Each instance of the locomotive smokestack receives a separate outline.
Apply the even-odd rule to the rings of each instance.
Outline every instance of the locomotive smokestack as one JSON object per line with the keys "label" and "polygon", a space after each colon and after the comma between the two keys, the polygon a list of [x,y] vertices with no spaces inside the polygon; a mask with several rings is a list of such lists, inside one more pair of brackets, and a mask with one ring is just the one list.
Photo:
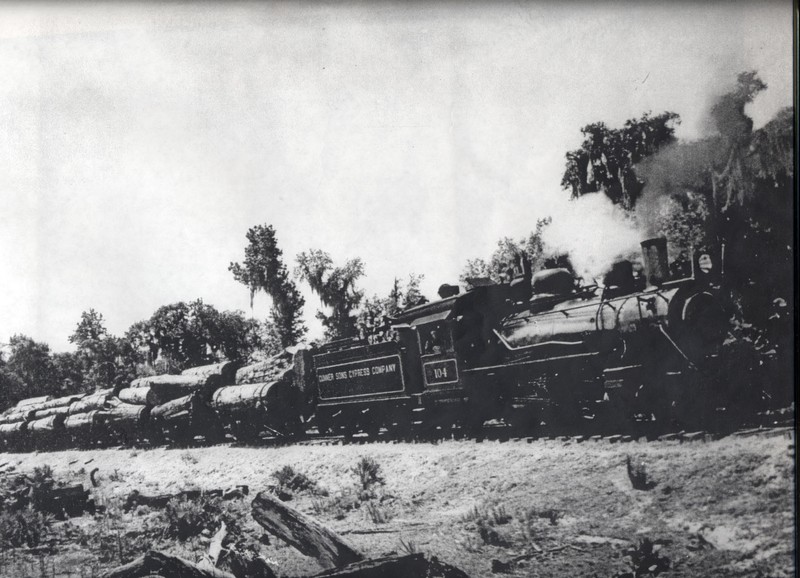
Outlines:
{"label": "locomotive smokestack", "polygon": [[644,261],[644,268],[647,282],[649,285],[658,286],[667,280],[669,276],[667,246],[667,239],[662,237],[645,240],[641,244]]}

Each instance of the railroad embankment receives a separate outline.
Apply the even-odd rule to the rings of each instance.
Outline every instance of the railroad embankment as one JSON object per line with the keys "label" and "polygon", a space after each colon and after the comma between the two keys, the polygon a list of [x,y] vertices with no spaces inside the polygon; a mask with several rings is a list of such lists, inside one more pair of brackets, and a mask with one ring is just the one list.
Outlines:
{"label": "railroad embankment", "polygon": [[[28,454],[0,454],[0,471],[29,474],[47,467],[55,480],[92,485],[88,475],[94,471],[97,514],[50,523],[36,547],[5,548],[0,568],[1,576],[88,576],[127,561],[153,547],[196,560],[206,549],[218,519],[237,520],[234,531],[243,544],[258,550],[280,576],[311,574],[320,569],[315,562],[275,539],[268,539],[249,514],[250,502],[255,493],[269,488],[370,556],[417,551],[430,553],[474,576],[638,576],[664,574],[670,576],[788,576],[794,574],[795,441],[793,432],[780,431],[744,437],[731,436],[716,440],[630,442],[547,440],[498,442],[446,441],[433,444],[303,445],[257,448],[223,446],[185,449],[110,449]],[[133,491],[148,495],[170,495],[186,490],[224,489],[243,485],[251,490],[248,498],[223,502],[205,498],[160,509],[140,505],[125,511],[124,504]]]}

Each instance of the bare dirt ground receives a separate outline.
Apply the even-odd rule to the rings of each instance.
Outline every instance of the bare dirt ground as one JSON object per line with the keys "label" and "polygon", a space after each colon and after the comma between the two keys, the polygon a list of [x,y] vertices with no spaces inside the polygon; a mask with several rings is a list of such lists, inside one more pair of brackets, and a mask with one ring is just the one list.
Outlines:
{"label": "bare dirt ground", "polygon": [[[227,446],[186,449],[115,449],[26,454],[0,454],[0,461],[23,473],[48,464],[57,478],[89,483],[88,472],[98,467],[97,501],[107,506],[107,512],[55,524],[46,550],[4,552],[0,568],[1,576],[93,576],[152,547],[195,559],[207,548],[209,532],[183,541],[165,537],[157,525],[164,520],[144,507],[126,514],[119,508],[124,497],[134,489],[149,495],[195,488],[205,490],[247,484],[253,494],[277,483],[272,473],[287,465],[316,483],[316,490],[295,491],[290,504],[342,535],[357,549],[370,557],[412,551],[428,552],[474,576],[492,576],[494,571],[516,576],[620,576],[639,565],[639,577],[647,569],[665,576],[792,576],[795,571],[795,433],[779,433],[712,440],[612,443],[605,441],[550,440],[497,442],[453,441],[425,444],[392,444],[243,448]],[[319,570],[317,563],[274,539],[268,545],[259,526],[248,516],[250,497],[228,506],[242,518],[242,533],[256,543],[280,576],[309,574]],[[378,462],[384,482],[364,492],[351,468],[364,456]],[[643,463],[652,486],[646,490],[633,489],[626,464],[628,457],[638,467]],[[645,558],[644,538],[653,542],[655,553]]]}

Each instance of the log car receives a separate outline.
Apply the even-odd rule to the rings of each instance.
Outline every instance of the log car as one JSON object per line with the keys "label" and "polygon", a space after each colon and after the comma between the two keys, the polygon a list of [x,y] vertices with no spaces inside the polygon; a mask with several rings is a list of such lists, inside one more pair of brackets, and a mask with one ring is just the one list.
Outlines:
{"label": "log car", "polygon": [[72,413],[65,418],[64,422],[64,426],[66,437],[65,443],[69,443],[69,447],[77,447],[86,448],[101,444],[108,437],[105,428],[105,418],[101,411],[97,410],[90,410],[92,411],[77,413]]}
{"label": "log car", "polygon": [[25,451],[28,444],[27,423],[24,421],[17,421],[19,422],[0,423],[0,451]]}
{"label": "log car", "polygon": [[216,443],[224,440],[224,431],[218,416],[207,404],[205,400],[206,396],[201,392],[196,392],[170,401],[152,408],[149,415],[149,421],[147,429],[151,444],[163,442],[182,445],[191,443],[197,438],[201,438],[207,443]]}
{"label": "log car", "polygon": [[266,383],[252,383],[222,387],[215,391],[209,403],[229,432],[237,441],[252,442],[264,435],[271,437],[284,437],[301,433],[301,424],[296,393],[290,380],[283,379]]}

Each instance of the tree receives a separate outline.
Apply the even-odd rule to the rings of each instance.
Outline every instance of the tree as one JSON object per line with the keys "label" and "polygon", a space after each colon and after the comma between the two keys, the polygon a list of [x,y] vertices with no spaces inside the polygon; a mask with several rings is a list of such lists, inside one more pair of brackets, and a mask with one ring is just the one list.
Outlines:
{"label": "tree", "polygon": [[505,272],[510,268],[518,267],[523,256],[528,260],[532,272],[543,268],[548,257],[553,257],[547,251],[543,239],[543,233],[552,220],[549,216],[541,219],[537,219],[535,230],[530,233],[527,238],[516,241],[508,236],[500,239],[488,262],[480,258],[468,260],[459,278],[460,282],[468,286],[470,278],[488,278],[496,283],[503,282]]}
{"label": "tree", "polygon": [[[104,324],[103,316],[93,309],[82,313],[81,318],[74,332],[68,339],[77,346],[74,359],[64,356],[59,357],[60,370],[64,375],[60,378],[67,382],[66,388],[78,387],[75,391],[108,388],[131,376],[130,372],[126,371],[120,355],[121,340],[109,334]],[[77,380],[76,367],[80,369],[81,379]]]}
{"label": "tree", "polygon": [[305,335],[306,329],[302,321],[302,308],[305,301],[294,283],[289,277],[287,269],[282,260],[282,252],[278,247],[274,228],[270,225],[259,225],[249,229],[246,236],[249,244],[245,247],[245,257],[243,263],[231,263],[229,268],[235,279],[250,288],[251,306],[254,295],[259,291],[264,291],[272,300],[270,317],[279,335],[282,347],[286,347],[297,343]]}
{"label": "tree", "polygon": [[88,347],[109,335],[104,325],[103,315],[92,309],[88,310],[90,311],[81,313],[81,319],[72,335],[68,339],[70,343],[76,344],[78,348]]}
{"label": "tree", "polygon": [[420,285],[425,276],[411,273],[405,285],[399,278],[394,278],[391,290],[386,297],[375,296],[363,300],[357,318],[359,334],[373,341],[383,341],[391,338],[388,329],[387,320],[407,308],[427,302],[427,298],[420,292]]}
{"label": "tree", "polygon": [[198,299],[190,303],[180,302],[160,307],[148,320],[136,323],[126,332],[126,339],[134,350],[146,352],[150,365],[160,358],[167,369],[176,371],[187,368],[216,362],[226,359],[233,361],[246,361],[262,344],[260,324],[256,320],[246,318],[241,311],[220,311]]}
{"label": "tree", "polygon": [[27,385],[22,378],[11,369],[3,358],[2,354],[0,354],[0,408],[6,408],[22,399],[28,397],[27,392]]}
{"label": "tree", "polygon": [[[726,358],[739,368],[741,359],[758,358],[759,382],[783,384],[791,374],[792,353],[793,285],[792,247],[793,243],[794,111],[790,108],[782,110],[762,128],[756,130],[745,108],[767,87],[754,70],[737,75],[736,84],[713,104],[709,115],[716,133],[697,141],[677,143],[647,158],[635,168],[646,184],[637,216],[646,227],[667,236],[674,257],[673,268],[689,273],[687,252],[705,245],[724,246],[724,281],[721,288],[729,294],[735,326],[726,343]],[[747,360],[748,371],[732,371],[730,379],[754,380],[753,365]]]}
{"label": "tree", "polygon": [[24,391],[19,391],[19,382],[15,382],[16,393],[28,397],[34,397],[44,395],[56,395],[61,392],[55,380],[55,373],[49,346],[43,342],[38,342],[27,336],[18,334],[9,338],[10,353],[6,366],[7,371],[16,375],[19,380],[24,384]]}
{"label": "tree", "polygon": [[296,276],[308,283],[312,291],[318,295],[323,305],[331,308],[332,313],[327,315],[321,311],[317,311],[317,318],[321,320],[326,329],[326,338],[333,339],[351,337],[356,334],[356,319],[351,313],[360,305],[364,293],[355,288],[355,282],[365,273],[362,261],[358,258],[347,261],[344,266],[335,266],[329,254],[320,250],[312,249],[297,256]]}
{"label": "tree", "polygon": [[674,126],[680,122],[679,114],[665,112],[655,116],[647,112],[640,118],[627,120],[622,129],[610,129],[603,121],[587,125],[580,130],[585,138],[580,148],[566,153],[566,168],[562,180],[562,188],[570,189],[573,199],[588,193],[602,192],[613,201],[630,211],[642,193],[643,184],[636,175],[634,166],[642,160],[675,141]]}

